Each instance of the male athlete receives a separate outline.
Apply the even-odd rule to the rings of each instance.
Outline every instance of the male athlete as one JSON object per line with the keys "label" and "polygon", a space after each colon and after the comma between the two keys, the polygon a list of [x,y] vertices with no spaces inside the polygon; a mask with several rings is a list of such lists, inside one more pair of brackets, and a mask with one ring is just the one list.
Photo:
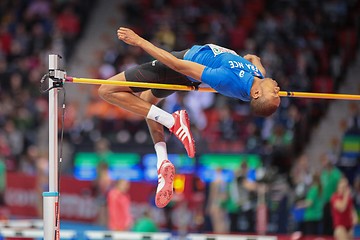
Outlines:
{"label": "male athlete", "polygon": [[[153,44],[134,33],[131,29],[120,27],[117,32],[118,38],[128,44],[140,47],[157,60],[137,66],[113,76],[111,80],[187,85],[196,86],[202,82],[207,84],[221,94],[249,102],[253,113],[260,116],[269,116],[276,111],[280,103],[279,88],[274,80],[265,77],[265,70],[257,56],[253,55],[240,56],[231,50],[212,44],[201,46],[196,45],[189,49],[181,52],[174,52],[170,53],[153,45]],[[175,91],[152,89],[148,90],[141,88],[119,86],[103,85],[99,88],[99,94],[102,98],[110,103],[145,117],[154,143],[154,147],[157,155],[158,185],[155,200],[156,205],[161,208],[167,205],[173,194],[173,178],[175,174],[175,169],[173,165],[168,159],[163,127],[167,127],[183,144],[190,158],[195,156],[195,144],[190,129],[189,119],[186,110],[181,110],[171,114],[157,107],[157,103]]]}

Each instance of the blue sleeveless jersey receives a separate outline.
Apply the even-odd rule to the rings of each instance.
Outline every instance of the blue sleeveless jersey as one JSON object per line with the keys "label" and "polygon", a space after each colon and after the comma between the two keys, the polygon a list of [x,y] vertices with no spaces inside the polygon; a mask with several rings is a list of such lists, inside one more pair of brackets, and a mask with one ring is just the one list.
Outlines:
{"label": "blue sleeveless jersey", "polygon": [[[208,44],[203,46],[195,45],[186,53],[184,60],[195,62],[206,66],[200,80],[207,84],[221,94],[226,96],[240,99],[244,101],[250,101],[250,92],[255,76],[262,79],[264,77],[257,67],[250,62],[238,55],[232,50],[212,44]],[[188,77],[191,81],[196,81],[195,79]]]}

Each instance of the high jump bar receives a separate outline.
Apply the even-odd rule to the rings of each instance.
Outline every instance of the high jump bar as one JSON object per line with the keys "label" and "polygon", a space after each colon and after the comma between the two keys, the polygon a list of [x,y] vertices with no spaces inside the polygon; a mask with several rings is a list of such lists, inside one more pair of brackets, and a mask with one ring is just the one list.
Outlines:
{"label": "high jump bar", "polygon": [[[168,84],[150,83],[142,82],[136,82],[122,81],[110,80],[87,78],[81,78],[65,76],[65,82],[68,82],[84,84],[108,85],[123,86],[132,87],[149,88],[169,90],[186,91],[212,92],[216,92],[216,90],[208,87],[198,88],[191,86],[180,85]],[[285,97],[306,98],[325,99],[348,100],[360,100],[360,95],[349,94],[329,93],[320,93],[304,92],[284,91],[280,91],[278,96]]]}

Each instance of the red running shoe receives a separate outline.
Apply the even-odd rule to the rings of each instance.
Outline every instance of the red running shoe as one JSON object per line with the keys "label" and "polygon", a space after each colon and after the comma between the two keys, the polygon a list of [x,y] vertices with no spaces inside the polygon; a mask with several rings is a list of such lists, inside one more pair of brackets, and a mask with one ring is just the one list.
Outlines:
{"label": "red running shoe", "polygon": [[173,127],[169,129],[171,133],[173,133],[183,144],[186,150],[189,157],[193,158],[195,155],[195,142],[191,133],[190,128],[190,124],[188,115],[186,111],[187,110],[179,110],[181,111],[177,111],[172,114],[175,120],[175,123]]}
{"label": "red running shoe", "polygon": [[168,160],[164,160],[161,165],[158,171],[158,184],[155,199],[155,203],[157,207],[162,208],[166,206],[171,200],[173,195],[173,183],[175,172],[175,168],[173,164]]}

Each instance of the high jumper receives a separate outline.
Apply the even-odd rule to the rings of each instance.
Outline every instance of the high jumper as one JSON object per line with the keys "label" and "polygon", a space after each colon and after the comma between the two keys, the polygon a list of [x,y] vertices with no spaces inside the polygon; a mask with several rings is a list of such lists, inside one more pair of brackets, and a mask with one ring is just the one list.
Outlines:
{"label": "high jumper", "polygon": [[[196,45],[183,51],[170,53],[155,46],[128,28],[120,27],[117,32],[118,38],[128,44],[141,48],[157,60],[140,65],[120,73],[110,78],[109,81],[125,81],[170,84],[176,84],[197,87],[202,81],[221,94],[249,102],[254,113],[261,116],[268,116],[275,112],[280,104],[279,88],[276,82],[270,78],[265,78],[266,72],[261,63],[260,58],[254,55],[239,56],[235,51],[212,44],[207,44],[202,46]],[[99,94],[105,101],[134,113],[145,117],[154,143],[157,156],[158,186],[154,203],[159,207],[165,207],[171,199],[173,192],[173,180],[175,173],[175,169],[173,165],[168,159],[163,127],[167,127],[184,145],[189,157],[195,157],[195,143],[190,128],[189,116],[185,110],[177,111],[171,114],[156,106],[160,101],[174,92],[173,90],[150,89],[135,87],[107,85],[100,85]]]}

